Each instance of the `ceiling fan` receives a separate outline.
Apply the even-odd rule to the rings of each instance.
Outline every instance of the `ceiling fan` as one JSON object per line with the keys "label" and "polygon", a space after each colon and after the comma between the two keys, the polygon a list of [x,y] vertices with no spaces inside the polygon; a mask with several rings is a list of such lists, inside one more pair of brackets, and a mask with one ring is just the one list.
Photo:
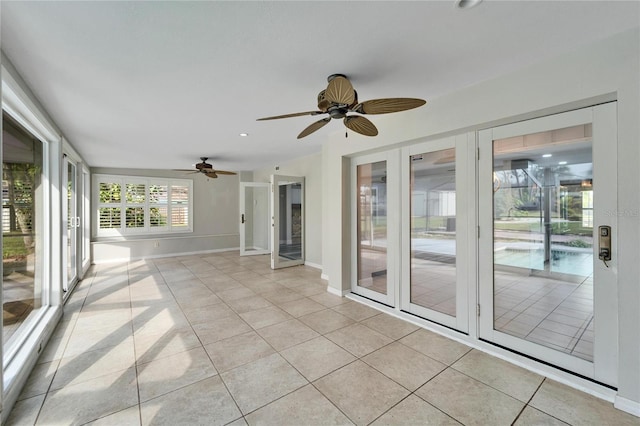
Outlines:
{"label": "ceiling fan", "polygon": [[365,117],[358,115],[347,115],[348,113],[367,114],[383,114],[404,111],[419,107],[425,104],[425,100],[413,98],[393,98],[375,99],[362,102],[358,102],[357,93],[345,75],[339,74],[332,74],[327,79],[329,83],[326,89],[321,91],[318,95],[318,110],[260,118],[257,121],[261,121],[309,115],[329,114],[329,116],[313,123],[303,130],[296,138],[300,139],[307,136],[326,125],[332,119],[342,119],[345,126],[349,129],[366,136],[376,136],[378,131],[374,124]]}
{"label": "ceiling fan", "polygon": [[186,171],[194,173],[201,173],[205,175],[210,178],[218,178],[218,175],[236,175],[235,172],[219,170],[214,170],[212,165],[206,162],[209,157],[200,157],[201,161],[200,163],[195,164],[196,170],[188,169],[175,169],[178,171]]}

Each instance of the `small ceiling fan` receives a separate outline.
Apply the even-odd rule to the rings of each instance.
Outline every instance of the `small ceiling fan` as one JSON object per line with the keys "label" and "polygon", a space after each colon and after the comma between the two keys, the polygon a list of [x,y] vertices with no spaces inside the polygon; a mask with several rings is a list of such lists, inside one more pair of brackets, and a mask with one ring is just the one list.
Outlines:
{"label": "small ceiling fan", "polygon": [[182,171],[196,173],[201,173],[205,175],[210,178],[218,178],[218,175],[236,175],[235,172],[219,170],[214,170],[212,165],[206,162],[209,157],[200,157],[201,162],[196,164],[195,165],[196,170],[190,169],[175,169],[178,171]]}
{"label": "small ceiling fan", "polygon": [[342,119],[346,127],[360,134],[367,136],[376,136],[378,131],[374,124],[365,117],[358,115],[347,115],[348,113],[367,114],[383,114],[404,111],[419,107],[425,104],[425,100],[413,98],[393,98],[375,99],[362,102],[358,102],[357,93],[345,75],[339,74],[332,74],[327,79],[329,83],[326,89],[321,91],[318,95],[318,110],[260,118],[258,121],[313,115],[328,114],[329,116],[313,123],[303,130],[296,138],[300,139],[307,136],[326,125],[332,119]]}

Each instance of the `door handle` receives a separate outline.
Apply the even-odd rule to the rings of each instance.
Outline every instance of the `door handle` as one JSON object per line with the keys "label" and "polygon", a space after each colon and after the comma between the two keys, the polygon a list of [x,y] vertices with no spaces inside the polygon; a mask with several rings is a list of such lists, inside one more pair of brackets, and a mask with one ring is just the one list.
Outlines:
{"label": "door handle", "polygon": [[598,227],[598,242],[599,240],[598,255],[599,259],[603,261],[605,266],[609,267],[606,262],[611,260],[611,227],[603,225]]}
{"label": "door handle", "polygon": [[245,215],[243,214],[241,214],[241,223],[244,224],[245,222]]}

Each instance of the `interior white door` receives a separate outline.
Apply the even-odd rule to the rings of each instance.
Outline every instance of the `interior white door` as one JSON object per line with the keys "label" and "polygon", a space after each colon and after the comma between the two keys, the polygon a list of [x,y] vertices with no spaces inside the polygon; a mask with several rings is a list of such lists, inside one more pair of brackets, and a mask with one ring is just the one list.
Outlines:
{"label": "interior white door", "polygon": [[399,237],[400,233],[399,220],[399,152],[398,150],[362,156],[352,159],[351,184],[352,248],[352,292],[392,307],[397,306],[396,295],[396,287],[399,281],[397,274],[399,257]]}
{"label": "interior white door", "polygon": [[276,269],[304,264],[305,259],[304,246],[304,231],[305,223],[304,219],[305,177],[271,175],[271,189],[272,193],[271,200],[272,221],[271,244],[272,248],[271,263],[271,268]]}
{"label": "interior white door", "polygon": [[468,224],[470,213],[466,188],[473,188],[469,181],[474,178],[475,143],[469,144],[465,134],[411,146],[402,150],[402,254],[401,309],[429,320],[463,332],[468,332],[468,277],[469,254],[467,249],[469,237]]}
{"label": "interior white door", "polygon": [[267,254],[270,253],[270,224],[271,220],[270,209],[270,183],[248,182],[240,182],[240,255],[243,256]]}
{"label": "interior white door", "polygon": [[[481,338],[612,386],[617,384],[617,216],[611,213],[617,204],[616,151],[616,103],[610,103],[481,131],[479,135],[479,273],[480,303],[479,334]],[[598,244],[601,231],[612,239],[609,247]],[[600,252],[611,255],[610,260],[599,260]]]}

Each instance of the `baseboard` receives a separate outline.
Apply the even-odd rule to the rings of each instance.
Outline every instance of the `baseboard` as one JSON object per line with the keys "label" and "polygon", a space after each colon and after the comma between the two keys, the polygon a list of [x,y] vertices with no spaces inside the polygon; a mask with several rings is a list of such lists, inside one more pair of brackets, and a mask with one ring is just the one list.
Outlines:
{"label": "baseboard", "polygon": [[329,280],[329,276],[327,274],[323,273],[321,275],[321,279],[324,280],[328,281]]}
{"label": "baseboard", "polygon": [[322,270],[323,266],[312,262],[306,261],[304,263],[305,266],[309,266],[313,268]]}
{"label": "baseboard", "polygon": [[351,290],[343,290],[341,291],[330,286],[327,286],[327,292],[332,293],[330,294],[336,295],[340,297],[342,297],[351,292],[349,291]]}
{"label": "baseboard", "polygon": [[626,412],[640,418],[640,402],[635,401],[616,395],[614,402],[614,407],[622,411]]}
{"label": "baseboard", "polygon": [[151,259],[160,258],[175,257],[195,255],[204,254],[217,253],[222,252],[235,251],[239,250],[239,247],[235,247],[231,248],[215,249],[207,250],[164,254],[144,256],[140,257],[135,257],[108,259],[109,260],[92,261],[92,264],[97,265],[103,264],[118,263],[129,262],[133,261]]}

